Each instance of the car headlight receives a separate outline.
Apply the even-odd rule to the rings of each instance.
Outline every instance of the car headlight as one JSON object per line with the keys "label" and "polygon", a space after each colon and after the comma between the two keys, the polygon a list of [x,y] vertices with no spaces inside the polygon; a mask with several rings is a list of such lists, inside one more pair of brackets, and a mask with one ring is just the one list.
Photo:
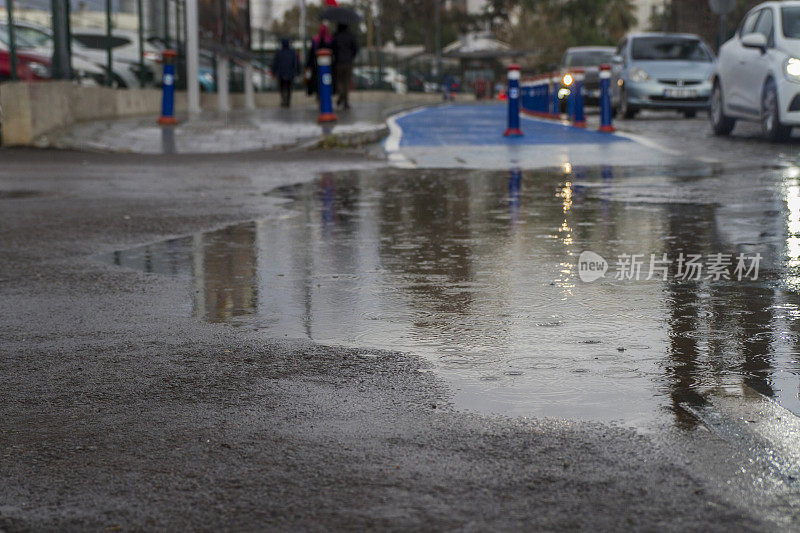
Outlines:
{"label": "car headlight", "polygon": [[571,86],[573,84],[574,80],[573,76],[568,73],[563,76],[562,81],[563,85],[567,87]]}
{"label": "car headlight", "polygon": [[41,78],[49,78],[51,75],[50,69],[47,65],[34,61],[30,61],[27,65],[30,71],[37,76]]}
{"label": "car headlight", "polygon": [[787,60],[784,65],[784,71],[786,78],[790,81],[796,82],[800,82],[800,59],[794,58],[792,57]]}
{"label": "car headlight", "polygon": [[649,80],[650,76],[643,70],[634,66],[630,71],[630,77],[632,81],[637,82],[644,82]]}

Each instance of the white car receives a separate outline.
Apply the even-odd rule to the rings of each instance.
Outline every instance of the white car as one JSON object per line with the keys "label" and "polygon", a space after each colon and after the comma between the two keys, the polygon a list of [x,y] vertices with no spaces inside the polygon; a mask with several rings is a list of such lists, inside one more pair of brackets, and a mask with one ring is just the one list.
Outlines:
{"label": "white car", "polygon": [[[139,54],[139,41],[137,32],[114,29],[111,37],[112,55],[113,85],[122,88],[133,88],[140,87],[142,76],[146,85],[160,85],[162,73],[161,56],[160,51],[149,43],[145,42],[143,47],[145,72],[140,75]],[[107,37],[104,29],[92,28],[73,29],[72,34],[73,39],[82,45],[81,53],[92,61],[105,68],[107,60]]]}
{"label": "white car", "polygon": [[775,142],[788,138],[793,127],[800,126],[800,1],[773,1],[761,4],[753,9],[746,15],[735,36],[721,47],[715,72],[712,78],[713,84],[710,115],[714,131],[718,136],[731,134],[737,120],[759,121],[766,137]]}
{"label": "white car", "polygon": [[[45,57],[51,58],[53,54],[53,45],[52,34],[48,28],[25,22],[19,22],[14,25],[18,41],[17,48]],[[82,84],[91,84],[102,85],[105,77],[105,70],[91,61],[82,54],[83,49],[78,43],[72,42],[72,48],[71,67],[75,78]],[[0,23],[0,31],[7,31],[8,25]]]}

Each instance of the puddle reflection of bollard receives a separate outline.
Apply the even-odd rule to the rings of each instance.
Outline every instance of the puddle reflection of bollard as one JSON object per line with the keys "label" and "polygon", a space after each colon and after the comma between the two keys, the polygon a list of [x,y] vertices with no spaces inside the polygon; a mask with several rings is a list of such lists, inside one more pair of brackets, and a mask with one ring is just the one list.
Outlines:
{"label": "puddle reflection of bollard", "polygon": [[508,127],[503,135],[506,137],[521,137],[523,134],[520,128],[520,95],[519,88],[520,74],[521,66],[513,64],[508,67]]}
{"label": "puddle reflection of bollard", "polygon": [[163,69],[162,88],[162,110],[158,123],[162,125],[173,125],[178,124],[175,115],[174,103],[175,93],[175,61],[178,53],[173,50],[164,50],[162,55],[164,65]]}
{"label": "puddle reflection of bollard", "polygon": [[574,83],[572,91],[573,101],[573,126],[579,128],[586,128],[586,123],[584,105],[584,97],[583,93],[585,74],[583,69],[576,69],[573,75],[574,79]]}
{"label": "puddle reflection of bollard", "polygon": [[601,123],[600,132],[612,133],[616,131],[613,125],[613,115],[611,95],[611,65],[605,64],[600,66],[599,74],[600,78],[601,102]]}
{"label": "puddle reflection of bollard", "polygon": [[174,128],[170,127],[161,128],[162,144],[162,154],[176,154],[175,133]]}
{"label": "puddle reflection of bollard", "polygon": [[515,223],[519,221],[519,214],[521,202],[521,190],[522,172],[520,168],[511,168],[509,180],[509,213],[512,223]]}
{"label": "puddle reflection of bollard", "polygon": [[339,119],[333,111],[333,87],[332,64],[332,51],[324,48],[317,51],[317,60],[319,75],[320,113],[318,120],[321,123],[335,122]]}

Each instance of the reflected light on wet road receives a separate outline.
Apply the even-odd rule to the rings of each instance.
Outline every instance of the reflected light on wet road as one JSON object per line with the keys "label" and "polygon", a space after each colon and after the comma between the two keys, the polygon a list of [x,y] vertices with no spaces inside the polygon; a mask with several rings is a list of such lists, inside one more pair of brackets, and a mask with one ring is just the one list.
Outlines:
{"label": "reflected light on wet road", "polygon": [[[270,192],[287,200],[281,216],[116,253],[104,260],[126,267],[190,279],[193,296],[185,311],[203,319],[258,330],[268,337],[308,338],[320,343],[402,351],[424,356],[452,386],[457,406],[484,412],[622,422],[643,427],[667,422],[690,427],[693,421],[679,406],[719,390],[734,395],[753,389],[800,414],[797,383],[800,372],[800,298],[792,289],[800,251],[800,191],[796,179],[769,170],[754,176],[722,176],[710,168],[620,171],[566,167],[547,172],[490,172],[387,170],[322,175],[318,181]],[[620,254],[706,254],[757,251],[765,256],[761,281],[618,281],[612,276],[587,284],[577,278],[577,256],[587,249],[613,262]],[[758,192],[777,185],[782,194],[766,197]]]}

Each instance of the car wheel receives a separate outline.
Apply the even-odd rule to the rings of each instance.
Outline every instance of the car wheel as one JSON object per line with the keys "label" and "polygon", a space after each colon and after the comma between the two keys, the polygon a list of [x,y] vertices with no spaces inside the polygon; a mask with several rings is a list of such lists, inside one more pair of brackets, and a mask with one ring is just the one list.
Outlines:
{"label": "car wheel", "polygon": [[620,98],[619,111],[625,119],[631,119],[635,118],[639,111],[637,108],[633,107],[629,104],[626,91],[623,88],[620,93]]}
{"label": "car wheel", "polygon": [[686,119],[694,119],[697,115],[697,111],[693,110],[688,110],[690,111],[684,111],[683,114]]}
{"label": "car wheel", "polygon": [[709,113],[714,133],[719,136],[727,136],[734,130],[736,120],[726,116],[724,112],[724,105],[723,94],[721,85],[718,81],[714,86],[711,99],[711,105]]}
{"label": "car wheel", "polygon": [[788,139],[791,133],[792,128],[781,124],[780,120],[779,103],[777,91],[774,81],[770,79],[766,84],[762,95],[761,116],[761,124],[763,133],[770,141],[777,142]]}

